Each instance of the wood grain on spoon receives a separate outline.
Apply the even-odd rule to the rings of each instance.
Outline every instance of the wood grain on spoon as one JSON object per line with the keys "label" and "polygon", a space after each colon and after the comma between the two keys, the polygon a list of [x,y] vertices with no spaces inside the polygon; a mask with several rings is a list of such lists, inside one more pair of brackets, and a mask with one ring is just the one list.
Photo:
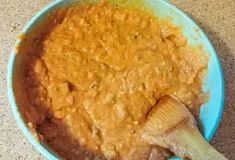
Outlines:
{"label": "wood grain on spoon", "polygon": [[179,101],[174,99],[169,96],[163,96],[160,100],[153,108],[150,112],[147,117],[147,121],[144,126],[142,130],[142,138],[149,143],[170,149],[173,152],[178,156],[182,158],[189,158],[193,160],[227,160],[224,156],[215,150],[203,137],[197,128],[197,124],[195,119],[186,106]]}

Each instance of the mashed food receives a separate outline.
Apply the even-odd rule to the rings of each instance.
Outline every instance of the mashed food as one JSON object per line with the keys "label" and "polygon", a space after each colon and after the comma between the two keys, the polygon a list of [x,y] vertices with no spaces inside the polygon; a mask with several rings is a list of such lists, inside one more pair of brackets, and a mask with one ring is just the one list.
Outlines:
{"label": "mashed food", "polygon": [[[45,141],[50,146],[61,156],[66,159],[82,159],[86,157],[90,159],[101,158],[110,159],[139,160],[155,158],[163,159],[171,155],[168,151],[158,147],[150,145],[141,139],[140,130],[150,109],[155,105],[160,97],[166,95],[175,95],[194,112],[204,100],[201,85],[203,72],[207,67],[207,59],[203,54],[189,46],[179,29],[167,21],[158,19],[150,13],[135,9],[125,8],[107,3],[98,3],[96,4],[82,4],[55,11],[56,17],[52,21],[54,27],[46,28],[47,32],[35,38],[31,42],[24,40],[28,47],[19,47],[18,55],[25,55],[23,79],[19,86],[15,88],[16,96],[20,95],[18,99],[22,113],[30,124],[36,131],[40,139]],[[82,147],[99,156],[90,156],[85,152],[77,154]],[[66,139],[65,133],[71,134],[72,140]],[[16,88],[21,88],[25,93],[19,94]],[[19,102],[23,95],[27,98],[21,103]],[[79,144],[80,148],[76,149],[75,142]],[[70,141],[70,145],[65,141]],[[64,126],[63,130],[60,125]]]}

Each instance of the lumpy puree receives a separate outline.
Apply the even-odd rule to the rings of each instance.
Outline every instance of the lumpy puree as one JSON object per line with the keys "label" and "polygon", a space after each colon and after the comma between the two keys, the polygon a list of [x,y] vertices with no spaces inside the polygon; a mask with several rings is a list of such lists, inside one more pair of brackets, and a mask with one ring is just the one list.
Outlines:
{"label": "lumpy puree", "polygon": [[[207,67],[207,58],[204,53],[190,47],[179,29],[166,20],[162,20],[145,11],[123,7],[104,2],[94,4],[79,4],[56,11],[58,15],[63,14],[63,18],[55,18],[52,23],[56,24],[43,39],[34,39],[34,44],[27,50],[28,58],[24,73],[25,78],[22,86],[26,92],[28,103],[32,112],[28,111],[31,115],[31,119],[36,119],[33,125],[37,132],[41,132],[41,138],[48,140],[49,147],[55,138],[47,139],[47,135],[60,134],[65,130],[55,131],[60,127],[50,128],[51,120],[64,126],[79,145],[95,153],[99,153],[106,159],[140,160],[147,159],[164,159],[171,155],[169,151],[149,144],[141,139],[140,130],[148,113],[162,95],[173,95],[177,97],[194,113],[204,101],[205,96],[202,90],[202,79],[203,73]],[[69,146],[58,142],[58,147],[62,147],[61,153],[57,149],[57,153],[66,159],[79,159],[74,152],[74,157],[66,155],[62,150]],[[41,54],[36,55],[32,50],[37,52]],[[96,159],[91,157],[87,159]]]}

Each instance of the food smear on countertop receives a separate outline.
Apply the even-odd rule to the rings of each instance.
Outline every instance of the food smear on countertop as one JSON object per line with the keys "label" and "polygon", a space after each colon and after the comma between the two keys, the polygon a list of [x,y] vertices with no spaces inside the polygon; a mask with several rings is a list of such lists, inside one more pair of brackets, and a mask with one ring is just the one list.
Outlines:
{"label": "food smear on countertop", "polygon": [[[208,58],[205,53],[197,51],[187,44],[187,40],[178,28],[168,21],[159,19],[147,11],[126,8],[103,1],[95,4],[84,3],[56,10],[49,16],[53,17],[46,27],[38,27],[46,31],[38,32],[30,38],[26,34],[21,45],[18,49],[18,68],[14,80],[14,86],[17,102],[26,121],[31,122],[40,136],[57,154],[66,159],[74,159],[81,155],[92,159],[99,154],[96,159],[133,159],[138,160],[149,159],[150,157],[162,159],[172,156],[170,151],[152,145],[142,140],[140,131],[150,110],[157,102],[162,95],[173,95],[179,98],[195,115],[200,106],[205,100],[206,95],[202,90],[202,79],[207,68]],[[72,136],[67,139],[67,134]],[[77,148],[84,151],[79,152]]]}

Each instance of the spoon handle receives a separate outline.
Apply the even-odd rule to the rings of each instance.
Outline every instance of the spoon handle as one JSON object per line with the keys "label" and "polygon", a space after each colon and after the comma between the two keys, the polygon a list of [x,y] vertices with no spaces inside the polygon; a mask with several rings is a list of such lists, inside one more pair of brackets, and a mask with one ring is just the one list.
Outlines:
{"label": "spoon handle", "polygon": [[182,157],[186,157],[191,159],[194,160],[227,160],[222,154],[217,151],[205,140],[197,129],[186,126],[182,126],[175,128],[167,134],[165,136],[167,137],[165,137],[167,141],[166,143],[171,149],[175,154],[179,154],[178,156]]}

